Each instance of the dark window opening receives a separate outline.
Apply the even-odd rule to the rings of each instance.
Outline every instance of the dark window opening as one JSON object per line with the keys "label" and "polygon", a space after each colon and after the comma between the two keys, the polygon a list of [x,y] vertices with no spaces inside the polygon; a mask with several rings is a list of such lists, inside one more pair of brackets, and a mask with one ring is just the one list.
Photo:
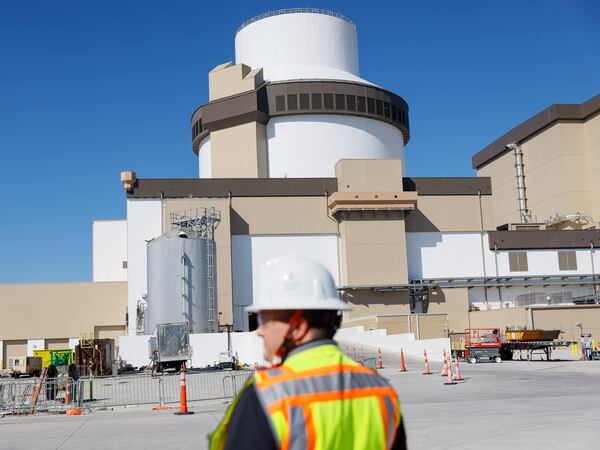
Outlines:
{"label": "dark window opening", "polygon": [[365,112],[366,110],[366,101],[365,97],[361,96],[357,96],[357,111],[361,112]]}
{"label": "dark window opening", "polygon": [[322,99],[321,94],[317,93],[313,93],[312,96],[312,109],[322,109]]}
{"label": "dark window opening", "polygon": [[375,102],[373,98],[367,98],[367,107],[368,113],[373,114],[375,114]]}
{"label": "dark window opening", "polygon": [[386,102],[384,104],[384,115],[386,118],[390,118],[390,104]]}
{"label": "dark window opening", "polygon": [[308,92],[303,94],[300,94],[300,109],[306,110],[310,109],[310,100]]}
{"label": "dark window opening", "polygon": [[512,272],[527,272],[528,268],[527,253],[525,252],[509,252],[509,270]]}
{"label": "dark window opening", "polygon": [[383,102],[380,100],[376,100],[376,105],[377,115],[382,116],[383,116]]}
{"label": "dark window opening", "polygon": [[288,110],[297,110],[298,108],[298,98],[297,94],[288,94],[287,97]]}
{"label": "dark window opening", "polygon": [[345,104],[345,96],[342,94],[335,94],[335,98],[336,108],[338,110],[344,110],[346,109]]}
{"label": "dark window opening", "polygon": [[391,107],[392,120],[395,121],[397,121],[397,110],[395,106],[393,104]]}
{"label": "dark window opening", "polygon": [[350,111],[356,111],[356,97],[353,95],[347,95],[346,98],[347,105],[347,109]]}
{"label": "dark window opening", "polygon": [[324,94],[324,108],[327,109],[333,109],[333,94]]}
{"label": "dark window opening", "polygon": [[569,270],[577,270],[577,264],[576,255],[575,251],[558,251],[559,271]]}
{"label": "dark window opening", "polygon": [[285,111],[285,96],[283,95],[279,95],[275,97],[275,107],[276,111]]}

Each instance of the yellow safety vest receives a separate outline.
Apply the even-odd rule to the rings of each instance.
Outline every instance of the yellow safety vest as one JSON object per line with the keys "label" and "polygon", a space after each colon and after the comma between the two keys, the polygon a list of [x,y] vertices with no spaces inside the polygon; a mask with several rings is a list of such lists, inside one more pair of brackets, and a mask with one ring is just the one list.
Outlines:
{"label": "yellow safety vest", "polygon": [[[388,449],[392,446],[401,417],[399,401],[395,391],[385,380],[372,370],[364,367],[344,355],[334,343],[322,345],[310,346],[291,353],[281,367],[257,371],[247,385],[254,383],[258,397],[271,426],[275,440],[282,450],[327,449]],[[236,403],[236,399],[215,431],[210,438],[210,450],[218,450],[223,448],[227,440],[227,426]]]}

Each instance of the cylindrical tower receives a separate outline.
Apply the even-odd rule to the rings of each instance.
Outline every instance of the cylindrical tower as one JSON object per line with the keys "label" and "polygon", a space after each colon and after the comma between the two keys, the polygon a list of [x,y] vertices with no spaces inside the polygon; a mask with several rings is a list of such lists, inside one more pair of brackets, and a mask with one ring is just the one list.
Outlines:
{"label": "cylindrical tower", "polygon": [[235,39],[235,55],[236,63],[243,63],[253,68],[262,66],[264,78],[272,82],[284,80],[307,79],[330,79],[366,82],[359,78],[359,71],[356,27],[350,20],[341,15],[327,11],[308,9],[293,9],[264,14],[251,19],[238,28]]}
{"label": "cylindrical tower", "polygon": [[402,98],[361,78],[359,72],[356,27],[350,20],[337,13],[313,9],[293,9],[264,14],[247,21],[238,29],[235,39],[236,64],[229,63],[218,66],[209,74],[209,103],[198,108],[192,117],[193,148],[199,158],[200,178],[270,177],[274,178],[335,177],[335,164],[341,159],[404,159],[404,146],[409,140],[408,106]]}

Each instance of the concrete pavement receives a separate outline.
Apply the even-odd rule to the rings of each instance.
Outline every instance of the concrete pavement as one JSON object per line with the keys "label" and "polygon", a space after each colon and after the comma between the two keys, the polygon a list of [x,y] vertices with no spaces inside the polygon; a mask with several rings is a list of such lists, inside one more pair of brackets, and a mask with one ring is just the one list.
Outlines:
{"label": "concrete pavement", "polygon": [[[600,426],[598,419],[600,408],[600,362],[558,361],[513,361],[496,364],[461,364],[461,372],[466,381],[457,385],[445,386],[440,375],[441,364],[430,363],[434,375],[422,376],[422,363],[410,359],[407,373],[398,373],[398,356],[383,354],[385,368],[379,372],[392,383],[400,395],[410,449],[456,448],[460,449],[501,448],[530,448],[594,449],[600,441]],[[196,414],[189,416],[174,416],[171,411],[151,411],[149,407],[125,408],[94,412],[86,416],[70,417],[64,415],[24,417],[8,416],[0,419],[0,449],[117,449],[206,448],[206,434],[214,428],[227,406],[221,402],[190,404]]]}

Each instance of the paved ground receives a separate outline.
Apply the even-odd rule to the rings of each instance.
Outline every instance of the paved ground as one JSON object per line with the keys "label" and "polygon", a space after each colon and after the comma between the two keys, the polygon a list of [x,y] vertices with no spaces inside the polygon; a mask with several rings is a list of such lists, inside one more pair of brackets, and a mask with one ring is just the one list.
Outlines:
{"label": "paved ground", "polygon": [[[461,364],[461,374],[467,380],[454,386],[444,386],[439,363],[431,365],[436,374],[421,376],[422,364],[409,361],[407,373],[398,373],[397,357],[384,355],[384,364],[388,367],[380,371],[396,388],[400,395],[410,448],[415,449],[457,448],[461,449],[498,448],[527,448],[598,449],[600,434],[600,362],[557,361],[509,362],[494,364]],[[174,416],[171,411],[151,411],[148,407],[126,408],[94,412],[85,416],[69,417],[64,415],[25,417],[6,416],[0,419],[0,449],[103,449],[206,448],[205,434],[212,430],[223,413],[225,406],[221,401],[210,404],[193,403],[194,416]]]}

